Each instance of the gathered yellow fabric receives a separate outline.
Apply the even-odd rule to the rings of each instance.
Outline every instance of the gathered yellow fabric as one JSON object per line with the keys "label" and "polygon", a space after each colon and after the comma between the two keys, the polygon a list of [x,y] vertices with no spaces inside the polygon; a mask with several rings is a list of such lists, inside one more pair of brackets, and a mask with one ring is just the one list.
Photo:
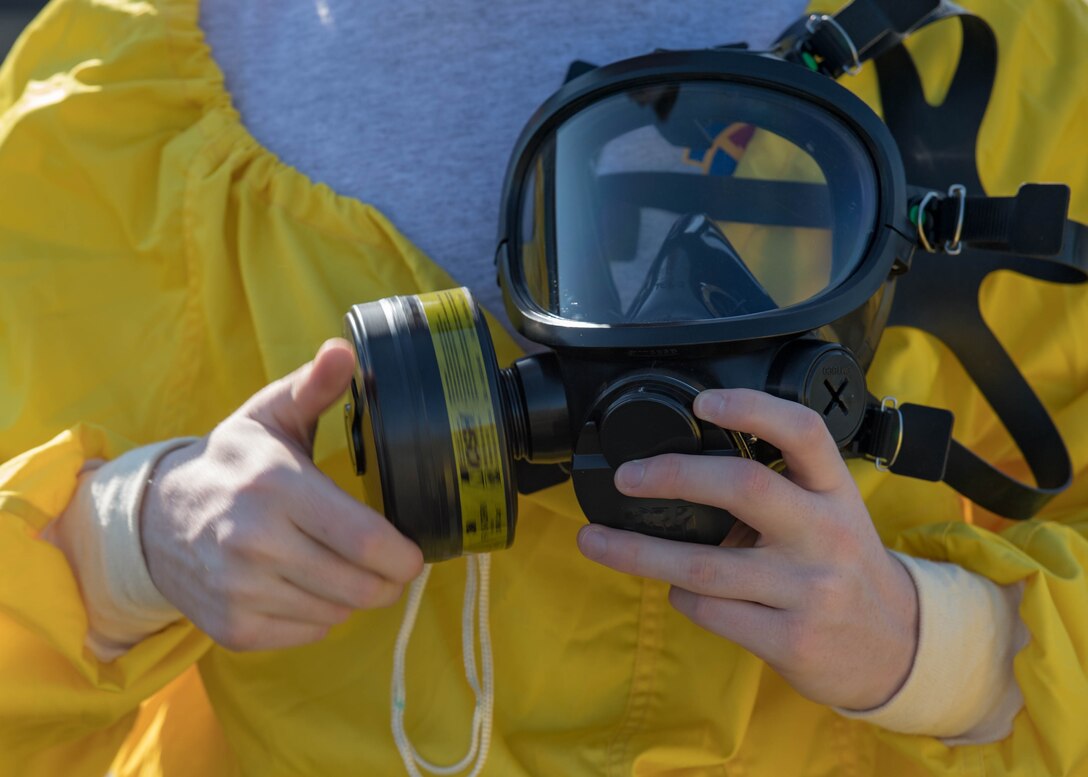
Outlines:
{"label": "gathered yellow fabric", "polygon": [[[0,72],[0,775],[164,775],[390,775],[404,772],[388,725],[393,643],[403,606],[357,614],[316,645],[276,652],[237,654],[218,647],[184,621],[155,634],[112,663],[101,663],[82,645],[87,621],[76,582],[61,553],[36,537],[72,496],[82,462],[172,436],[204,434],[262,385],[307,361],[353,303],[451,286],[451,280],[373,208],[313,184],[256,143],[241,124],[197,25],[196,0],[57,0],[28,28]],[[933,738],[892,734],[804,700],[753,655],[691,624],[667,605],[666,584],[619,575],[582,558],[574,542],[583,520],[568,484],[521,500],[517,541],[493,558],[492,616],[496,679],[495,730],[485,775],[730,775],[734,776],[1088,775],[1088,297],[1085,288],[1051,285],[1001,273],[984,287],[983,313],[1053,414],[1070,447],[1078,480],[1036,520],[1014,524],[972,509],[947,487],[853,469],[885,542],[915,556],[951,561],[1002,584],[1025,581],[1021,615],[1032,637],[1014,666],[1026,702],[1009,738],[989,745],[950,748]],[[979,140],[980,173],[991,194],[1011,194],[1023,180],[1064,181],[1073,187],[1072,218],[1088,222],[1087,94],[1088,8],[1081,0],[973,0],[963,3],[994,25],[1000,52],[998,80]],[[468,739],[473,696],[461,673],[460,619],[464,561],[435,567],[409,651],[407,726],[425,758],[455,761]],[[1014,473],[1023,472],[1013,445],[946,349],[917,331],[888,330],[870,376],[874,391],[955,410],[957,438]],[[939,99],[957,59],[957,24],[937,24],[910,41],[932,99]],[[319,426],[314,459],[344,490],[364,496],[349,463],[339,414],[331,411]],[[875,79],[869,69],[849,85],[875,105]],[[501,363],[517,356],[513,342],[493,326]]]}

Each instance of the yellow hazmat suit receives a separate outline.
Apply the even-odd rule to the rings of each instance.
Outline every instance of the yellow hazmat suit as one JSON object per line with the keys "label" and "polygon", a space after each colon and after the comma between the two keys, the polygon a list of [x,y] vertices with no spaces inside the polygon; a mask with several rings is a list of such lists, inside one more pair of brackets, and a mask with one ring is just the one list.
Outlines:
{"label": "yellow hazmat suit", "polygon": [[[175,623],[108,665],[83,647],[86,618],[77,585],[62,554],[36,535],[69,502],[82,462],[171,436],[204,434],[258,388],[309,359],[352,303],[450,286],[452,281],[370,206],[337,195],[281,163],[246,134],[198,28],[195,0],[57,0],[30,26],[0,71],[0,722],[0,775],[102,776],[112,765],[118,775],[390,775],[404,772],[388,726],[392,648],[403,608],[358,613],[319,644],[280,652],[236,654],[215,646],[186,622]],[[1088,775],[1088,292],[1002,273],[984,288],[984,313],[1051,411],[1071,448],[1078,480],[1035,521],[1013,524],[974,511],[946,486],[896,478],[859,465],[854,470],[885,542],[914,555],[957,563],[1002,584],[1025,581],[1021,615],[1032,636],[1014,666],[1026,702],[1009,737],[995,744],[949,748],[933,738],[892,734],[804,700],[752,655],[693,625],[668,606],[665,584],[620,575],[583,559],[574,543],[582,519],[567,485],[521,500],[518,541],[493,559],[492,617],[496,668],[495,733],[486,775],[880,775]],[[993,24],[1001,51],[997,83],[979,141],[981,178],[991,194],[1012,194],[1023,180],[1067,182],[1073,189],[1072,218],[1088,222],[1088,92],[1088,7],[1080,0],[974,0],[966,4]],[[460,635],[464,560],[435,568],[408,655],[408,728],[425,757],[443,763],[459,758],[468,739],[473,697],[461,674]],[[871,375],[874,391],[955,410],[957,437],[1013,472],[1022,472],[1013,446],[945,349],[915,331],[889,330]],[[958,24],[943,22],[913,40],[931,99],[939,101],[958,57]],[[315,461],[344,488],[358,494],[337,412],[319,427]],[[869,69],[849,86],[875,101],[875,79]],[[496,329],[501,363],[515,357],[515,346]]]}

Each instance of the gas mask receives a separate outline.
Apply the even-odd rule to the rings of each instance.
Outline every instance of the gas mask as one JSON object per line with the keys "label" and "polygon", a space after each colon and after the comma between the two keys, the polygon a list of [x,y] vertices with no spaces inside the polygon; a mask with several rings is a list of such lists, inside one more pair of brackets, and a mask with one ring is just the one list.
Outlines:
{"label": "gas mask", "polygon": [[[499,368],[486,326],[468,290],[457,289],[356,304],[344,319],[359,360],[346,417],[350,451],[373,503],[433,561],[508,547],[515,535],[517,496],[569,479],[588,520],[674,540],[718,544],[735,520],[721,509],[679,500],[641,499],[620,495],[612,480],[621,463],[664,453],[746,457],[779,467],[781,454],[762,440],[700,421],[691,408],[700,390],[749,387],[800,403],[818,412],[845,457],[865,457],[895,474],[945,482],[984,507],[1012,518],[1028,518],[1068,483],[1072,468],[1052,421],[978,314],[978,284],[997,268],[1068,284],[1085,280],[1085,228],[1066,220],[1069,190],[1061,185],[1027,185],[1014,197],[987,197],[978,179],[973,148],[996,66],[996,45],[987,24],[947,3],[856,0],[835,16],[807,16],[785,32],[771,52],[734,48],[659,52],[598,68],[576,62],[566,84],[532,117],[514,148],[504,187],[495,263],[511,321],[523,335],[549,349]],[[954,440],[951,412],[870,395],[865,377],[883,331],[890,323],[925,328],[950,345],[1020,447],[1035,477],[1035,485],[1022,484],[991,467]],[[903,38],[915,29],[953,16],[964,30],[963,56],[948,100],[957,102],[954,116],[926,104]],[[877,61],[885,121],[834,80],[869,59]]]}

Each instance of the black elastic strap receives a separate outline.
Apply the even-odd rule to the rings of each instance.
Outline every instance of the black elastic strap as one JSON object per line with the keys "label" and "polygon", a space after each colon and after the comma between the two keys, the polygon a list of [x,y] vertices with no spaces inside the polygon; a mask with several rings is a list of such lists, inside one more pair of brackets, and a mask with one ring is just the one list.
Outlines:
{"label": "black elastic strap", "polygon": [[1063,184],[1024,184],[1015,197],[991,197],[966,194],[964,187],[952,187],[948,196],[928,196],[922,200],[930,205],[918,215],[930,246],[955,254],[963,243],[986,249],[1037,257],[1053,257],[1062,251],[1070,194],[1069,187]]}
{"label": "black elastic strap", "polygon": [[997,64],[997,43],[991,28],[981,18],[961,13],[957,15],[962,29],[963,41],[959,63],[944,100],[940,105],[930,105],[926,99],[919,74],[908,51],[901,45],[888,49],[875,61],[885,123],[893,133],[907,172],[907,180],[914,185],[943,192],[955,183],[964,185],[969,195],[984,192],[976,167],[977,136],[991,95]]}
{"label": "black elastic strap", "polygon": [[[1052,262],[1058,264],[1083,279],[1088,278],[1088,226],[1070,220],[1066,220],[1061,253],[1051,258]],[[1057,282],[1081,282],[1075,280]]]}
{"label": "black elastic strap", "polygon": [[1033,277],[1060,282],[1080,282],[1085,275],[1061,263],[1014,257],[1018,262],[1009,262],[1010,257],[968,248],[959,257],[951,258],[941,255],[920,254],[915,257],[910,271],[899,278],[889,325],[913,326],[929,332],[949,346],[1010,434],[1034,476],[1037,486],[1026,485],[997,470],[953,440],[944,480],[963,495],[987,509],[1010,518],[1025,519],[1034,515],[1047,501],[1067,486],[1073,474],[1066,447],[1046,409],[983,319],[977,303],[980,285],[991,272],[1009,268]]}
{"label": "black elastic strap", "polygon": [[886,469],[895,474],[934,482],[944,480],[952,438],[953,414],[947,410],[908,403],[901,406],[880,402],[870,395],[861,429],[851,445],[850,452],[874,461],[879,469]]}
{"label": "black elastic strap", "polygon": [[1053,440],[1043,440],[1036,447],[1029,443],[1024,455],[1042,474],[1058,474],[1056,478],[1033,487],[1016,481],[993,467],[952,438],[953,417],[951,411],[906,403],[897,409],[882,405],[871,397],[863,427],[853,442],[850,452],[873,460],[879,467],[898,475],[931,481],[944,481],[975,503],[995,513],[1017,520],[1030,519],[1055,495],[1065,488],[1068,482],[1060,477],[1067,462],[1054,452],[1064,451],[1062,447],[1047,447]]}
{"label": "black elastic strap", "polygon": [[896,457],[889,465],[889,469],[894,474],[937,482],[947,478],[947,464],[950,454],[954,416],[950,410],[906,403],[899,408],[903,430],[903,438]]}
{"label": "black elastic strap", "polygon": [[[1031,487],[1012,478],[993,467],[954,439],[949,454],[945,481],[973,502],[994,513],[1015,520],[1027,520],[1032,518],[1055,496],[1060,493],[1070,484],[1071,472],[1063,444],[1051,452],[1057,454],[1052,461],[1042,461],[1039,454],[1046,455],[1045,447],[1041,445],[1022,451],[1030,466],[1034,460],[1033,472],[1037,469],[1056,475],[1052,479],[1039,483],[1039,487]],[[1061,473],[1069,471],[1069,476],[1063,478]]]}
{"label": "black elastic strap", "polygon": [[[980,285],[992,271],[1008,270],[1057,283],[1083,283],[1088,260],[1084,227],[1066,221],[1060,255],[1051,260],[999,253],[968,245],[958,256],[916,252],[909,271],[898,278],[889,325],[912,326],[931,333],[950,348],[1016,443],[1035,479],[1034,487],[1002,473],[954,440],[950,444],[944,481],[972,501],[996,513],[1014,519],[1029,519],[1071,481],[1072,469],[1066,447],[1049,414],[982,317],[978,305]],[[926,101],[917,69],[905,47],[895,44],[875,60],[885,120],[900,150],[909,182],[942,193],[956,183],[965,186],[967,196],[985,196],[976,166],[977,137],[993,87],[997,64],[997,44],[992,30],[986,22],[947,3],[941,3],[944,16],[958,16],[964,36],[959,63],[943,104],[934,107]],[[1002,229],[991,224],[994,234]]]}

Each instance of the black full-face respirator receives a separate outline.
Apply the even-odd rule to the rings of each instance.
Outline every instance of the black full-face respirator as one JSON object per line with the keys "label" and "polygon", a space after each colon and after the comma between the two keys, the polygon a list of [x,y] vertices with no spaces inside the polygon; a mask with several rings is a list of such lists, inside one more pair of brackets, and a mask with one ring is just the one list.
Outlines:
{"label": "black full-face respirator", "polygon": [[[700,421],[692,402],[704,388],[746,387],[796,401],[820,413],[844,457],[865,457],[896,474],[946,482],[975,502],[1008,518],[1029,518],[1071,479],[1067,451],[1049,416],[978,314],[978,284],[998,268],[1062,283],[1083,282],[1088,252],[1083,226],[1066,221],[1069,191],[1061,185],[1025,185],[1015,197],[986,197],[975,166],[975,141],[993,82],[997,46],[987,24],[947,3],[857,0],[834,16],[809,16],[788,29],[769,53],[739,48],[660,52],[598,68],[576,62],[566,84],[537,111],[515,146],[504,189],[496,261],[510,319],[525,337],[549,348],[500,370],[483,317],[465,288],[354,305],[344,323],[359,358],[346,415],[350,450],[373,503],[433,561],[507,547],[514,539],[517,496],[569,479],[589,521],[677,540],[720,544],[735,519],[722,509],[682,501],[626,497],[613,486],[614,472],[624,462],[668,452],[748,457],[777,467],[781,454],[761,440]],[[1034,474],[1035,485],[1018,483],[953,441],[951,412],[870,396],[864,379],[884,327],[894,324],[921,327],[950,345],[1014,439]],[[958,17],[965,35],[960,65],[944,107],[928,106],[903,39],[910,32],[945,17]],[[877,65],[885,121],[833,79],[871,58]]]}

